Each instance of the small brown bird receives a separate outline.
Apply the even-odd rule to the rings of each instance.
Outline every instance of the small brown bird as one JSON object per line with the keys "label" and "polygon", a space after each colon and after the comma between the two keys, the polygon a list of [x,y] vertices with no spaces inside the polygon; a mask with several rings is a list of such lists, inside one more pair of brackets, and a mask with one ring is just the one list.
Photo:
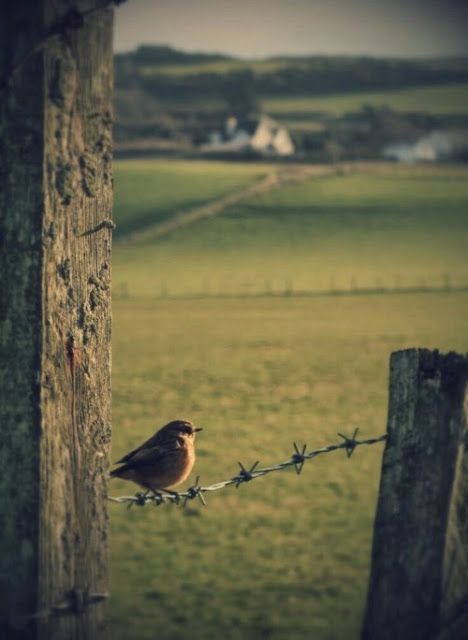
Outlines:
{"label": "small brown bird", "polygon": [[157,494],[161,491],[167,491],[175,487],[187,479],[193,467],[195,460],[195,450],[194,446],[195,434],[203,429],[195,427],[190,421],[175,420],[164,426],[139,447],[130,452],[114,464],[123,464],[111,472],[111,477],[117,477],[132,481]]}

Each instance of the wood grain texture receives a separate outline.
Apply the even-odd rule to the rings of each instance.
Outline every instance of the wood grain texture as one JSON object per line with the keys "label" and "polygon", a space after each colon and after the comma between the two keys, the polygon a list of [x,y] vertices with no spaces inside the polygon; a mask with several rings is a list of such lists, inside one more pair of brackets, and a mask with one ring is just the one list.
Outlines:
{"label": "wood grain texture", "polygon": [[424,640],[446,637],[456,640],[466,638],[466,627],[459,623],[468,610],[468,520],[466,506],[468,501],[467,404],[468,358],[452,353],[446,355],[422,349],[412,349],[392,354],[390,366],[390,392],[388,422],[388,439],[384,454],[378,504],[375,523],[369,591],[362,637],[366,640],[390,640],[399,639]]}
{"label": "wood grain texture", "polygon": [[[112,65],[112,9],[103,9],[86,17],[82,26],[53,38],[16,73],[2,105],[1,235],[0,384],[0,580],[2,622],[19,637],[57,639],[106,638],[104,601],[86,605],[87,594],[107,592],[107,539],[106,478],[110,428],[110,287],[111,229],[107,225],[90,234],[80,235],[112,217],[111,121]],[[44,32],[73,6],[84,12],[95,6],[96,2],[30,1],[8,5],[3,15],[2,69],[33,46]],[[61,615],[45,615],[58,605],[62,610]],[[37,611],[44,613],[35,619],[27,616]]]}

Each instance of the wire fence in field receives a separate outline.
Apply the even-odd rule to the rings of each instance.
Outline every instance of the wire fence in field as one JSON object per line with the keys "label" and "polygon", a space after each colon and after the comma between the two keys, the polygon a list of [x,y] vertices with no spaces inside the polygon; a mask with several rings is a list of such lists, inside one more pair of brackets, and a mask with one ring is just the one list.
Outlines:
{"label": "wire fence in field", "polygon": [[[255,297],[298,297],[368,295],[464,292],[468,291],[468,282],[464,279],[452,277],[448,274],[444,274],[440,279],[429,281],[423,277],[404,283],[401,277],[397,276],[387,281],[377,278],[372,282],[359,281],[356,277],[350,277],[347,282],[342,281],[338,282],[333,278],[323,287],[312,287],[296,282],[291,278],[280,280],[267,279],[262,282],[248,281],[237,283],[229,281],[210,282],[207,278],[198,286],[194,285],[190,288],[183,289],[180,284],[171,283],[165,280],[155,283],[153,291],[143,295],[163,299],[193,299],[216,298]],[[118,299],[128,299],[136,295],[128,283],[124,281],[115,286],[113,296]]]}
{"label": "wire fence in field", "polygon": [[372,445],[387,440],[387,434],[363,440],[357,440],[358,429],[355,429],[351,437],[338,433],[342,441],[307,452],[307,445],[299,447],[295,441],[293,445],[293,453],[288,460],[266,467],[258,468],[259,460],[249,467],[238,461],[239,469],[237,474],[226,480],[205,486],[199,485],[199,476],[196,480],[194,485],[190,487],[184,492],[163,491],[159,492],[140,492],[132,496],[109,497],[110,501],[118,503],[126,503],[129,507],[133,505],[144,506],[149,503],[158,506],[165,503],[170,503],[186,505],[188,501],[198,498],[206,506],[205,494],[225,489],[230,486],[238,487],[242,484],[249,482],[274,472],[281,471],[293,466],[299,476],[305,463],[321,455],[344,449],[349,459],[356,448],[363,445]]}

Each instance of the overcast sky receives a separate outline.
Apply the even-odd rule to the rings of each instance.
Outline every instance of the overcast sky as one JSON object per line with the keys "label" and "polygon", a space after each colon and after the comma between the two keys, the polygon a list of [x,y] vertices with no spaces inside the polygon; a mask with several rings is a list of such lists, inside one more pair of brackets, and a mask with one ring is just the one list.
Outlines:
{"label": "overcast sky", "polygon": [[468,0],[128,0],[116,10],[115,51],[127,51],[141,44],[167,44],[187,50],[218,51],[244,57],[263,57],[278,54],[357,54],[411,56],[468,55]]}

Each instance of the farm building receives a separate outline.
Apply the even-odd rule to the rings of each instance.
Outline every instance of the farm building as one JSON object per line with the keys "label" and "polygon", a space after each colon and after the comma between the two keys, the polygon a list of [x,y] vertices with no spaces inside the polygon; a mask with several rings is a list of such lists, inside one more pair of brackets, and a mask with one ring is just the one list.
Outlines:
{"label": "farm building", "polygon": [[382,154],[385,159],[393,160],[401,162],[436,162],[459,161],[467,162],[468,156],[468,131],[464,130],[454,130],[452,131],[434,131],[422,137],[414,143],[397,143],[386,146],[383,150]]}
{"label": "farm building", "polygon": [[214,132],[210,134],[209,142],[201,147],[201,151],[209,153],[239,153],[249,151],[253,151],[266,156],[290,156],[294,154],[295,147],[287,128],[268,116],[263,115],[256,118],[250,118],[243,120],[239,120],[235,117],[228,117],[223,132]]}

